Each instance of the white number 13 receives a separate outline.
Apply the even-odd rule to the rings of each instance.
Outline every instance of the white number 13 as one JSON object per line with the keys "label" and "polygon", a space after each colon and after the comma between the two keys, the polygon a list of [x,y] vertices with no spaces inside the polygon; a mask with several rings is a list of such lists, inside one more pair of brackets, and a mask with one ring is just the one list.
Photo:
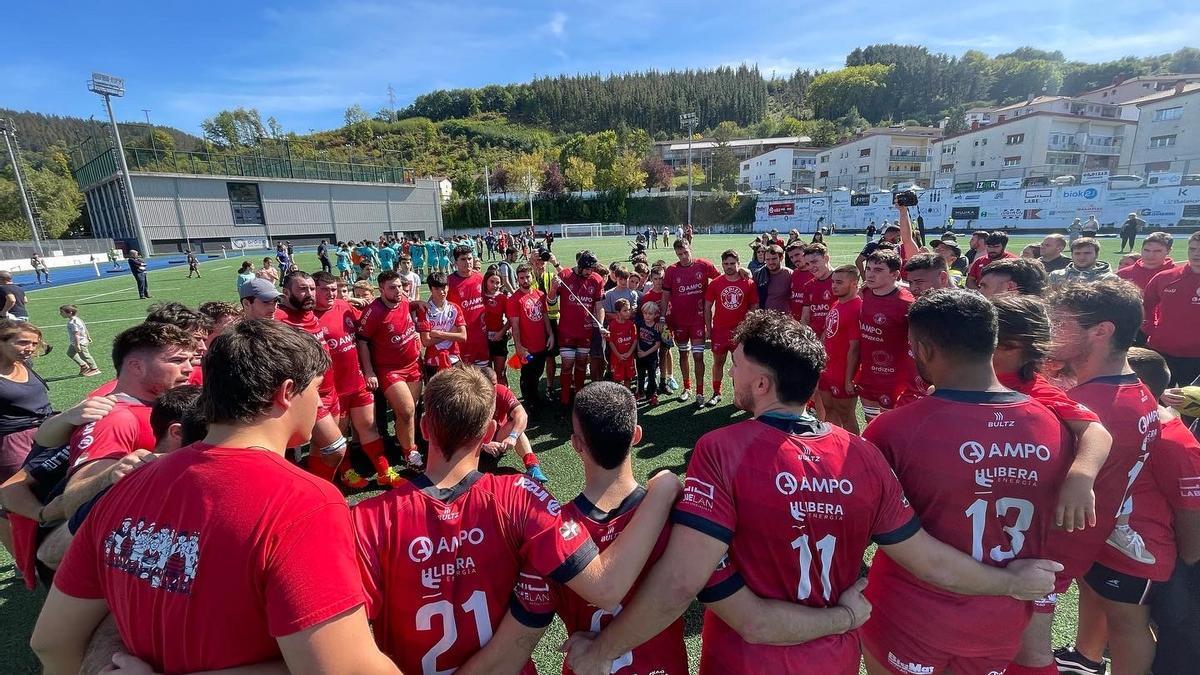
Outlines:
{"label": "white number 13", "polygon": [[[996,500],[994,506],[995,518],[1005,519],[1009,510],[1016,509],[1018,514],[1012,526],[1004,525],[1003,529],[1009,537],[1012,547],[1006,550],[1001,546],[993,547],[988,553],[992,561],[1001,562],[1015,558],[1020,553],[1025,541],[1025,532],[1031,527],[1036,507],[1029,501],[1024,499],[1004,497]],[[983,536],[988,515],[988,501],[978,498],[965,512],[972,524],[972,557],[979,561],[983,561]]]}

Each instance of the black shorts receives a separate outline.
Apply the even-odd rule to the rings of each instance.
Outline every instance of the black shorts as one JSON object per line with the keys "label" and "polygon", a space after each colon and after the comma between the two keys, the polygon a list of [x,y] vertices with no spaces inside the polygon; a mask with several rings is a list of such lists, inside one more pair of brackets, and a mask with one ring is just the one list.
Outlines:
{"label": "black shorts", "polygon": [[551,330],[551,335],[555,336],[554,347],[546,351],[547,358],[552,360],[555,357],[559,355],[559,348],[557,339],[558,333],[558,319],[549,319]]}
{"label": "black shorts", "polygon": [[1154,593],[1160,584],[1148,579],[1126,574],[1107,567],[1099,563],[1094,563],[1084,576],[1084,580],[1092,590],[1105,599],[1118,603],[1138,605],[1149,605],[1153,601]]}
{"label": "black shorts", "polygon": [[508,339],[503,340],[493,341],[488,341],[489,356],[494,358],[498,356],[502,358],[508,356]]}

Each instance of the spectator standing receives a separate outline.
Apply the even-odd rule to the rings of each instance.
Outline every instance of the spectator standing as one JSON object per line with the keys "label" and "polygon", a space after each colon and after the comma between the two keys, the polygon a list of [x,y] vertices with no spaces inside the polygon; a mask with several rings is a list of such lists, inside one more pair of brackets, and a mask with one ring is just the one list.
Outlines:
{"label": "spectator standing", "polygon": [[1108,262],[1099,260],[1100,244],[1096,239],[1086,237],[1078,239],[1071,243],[1071,256],[1072,262],[1066,268],[1053,272],[1049,278],[1052,287],[1056,289],[1068,283],[1079,282],[1091,282],[1115,277]]}
{"label": "spectator standing", "polygon": [[865,231],[867,240],[869,242],[873,241],[874,237],[876,233],[876,228],[875,224],[873,220],[871,220],[868,225]]}
{"label": "spectator standing", "polygon": [[766,250],[766,266],[758,271],[754,276],[755,284],[757,288],[760,308],[773,310],[788,314],[790,310],[791,298],[791,281],[792,271],[782,266],[783,254],[783,249],[776,245],[772,245]]}
{"label": "spectator standing", "polygon": [[35,254],[31,257],[30,262],[31,266],[35,272],[36,278],[39,285],[43,284],[43,275],[44,277],[44,283],[49,284],[50,282],[50,276],[46,264],[39,254]]}
{"label": "spectator standing", "polygon": [[278,285],[280,276],[279,271],[273,265],[273,259],[269,257],[264,257],[262,261],[262,267],[256,272],[256,276],[260,278],[265,279],[274,285]]}
{"label": "spectator standing", "polygon": [[1046,236],[1040,246],[1040,259],[1048,274],[1066,268],[1071,262],[1070,258],[1062,254],[1068,244],[1068,238],[1061,234],[1054,233]]}
{"label": "spectator standing", "polygon": [[1068,238],[1071,243],[1082,236],[1083,229],[1081,219],[1075,218],[1068,228]]}
{"label": "spectator standing", "polygon": [[276,257],[278,260],[280,273],[285,276],[291,271],[292,265],[291,257],[286,246],[282,243],[277,245],[276,253]]}
{"label": "spectator standing", "polygon": [[236,277],[236,289],[240,292],[243,285],[256,277],[256,273],[253,268],[253,264],[249,261],[243,261]]}
{"label": "spectator standing", "polygon": [[322,239],[319,244],[317,250],[317,254],[320,261],[322,271],[332,273],[332,266],[328,254],[328,244],[326,240]]}
{"label": "spectator standing", "polygon": [[61,306],[59,312],[61,317],[67,319],[66,325],[69,341],[67,355],[80,366],[80,375],[88,377],[99,375],[101,371],[97,367],[96,363],[90,353],[91,337],[86,325],[78,315],[78,308],[74,305],[69,304]]}
{"label": "spectator standing", "polygon": [[5,270],[0,270],[0,297],[3,301],[3,309],[0,313],[0,318],[21,321],[28,321],[28,312],[26,306],[26,297],[22,288],[18,285],[13,283],[13,279],[11,273]]}
{"label": "spectator standing", "polygon": [[1082,233],[1083,237],[1095,238],[1098,234],[1100,227],[1100,225],[1096,219],[1095,215],[1090,215],[1087,221],[1082,224]]}
{"label": "spectator standing", "polygon": [[925,233],[925,226],[923,216],[918,213],[916,220],[916,242],[918,246],[926,246]]}
{"label": "spectator standing", "polygon": [[130,250],[128,260],[128,265],[136,283],[139,296],[140,299],[146,299],[151,297],[148,288],[147,266],[145,261],[137,250]]}
{"label": "spectator standing", "polygon": [[517,261],[517,249],[510,247],[503,251],[504,257],[498,265],[497,269],[504,293],[510,294],[516,291],[517,287],[516,273]]}
{"label": "spectator standing", "polygon": [[189,270],[188,279],[193,278],[193,272],[196,278],[201,278],[200,270],[198,268],[198,260],[193,251],[186,251],[186,258]]}
{"label": "spectator standing", "polygon": [[[40,330],[28,322],[4,321],[0,323],[0,483],[8,479],[20,469],[32,445],[33,436],[39,425],[53,413],[48,394],[48,385],[28,364],[43,342]],[[0,539],[7,541],[8,522],[0,518]]]}
{"label": "spectator standing", "polygon": [[1135,245],[1137,233],[1146,227],[1145,221],[1141,220],[1136,213],[1130,213],[1127,219],[1122,225],[1120,232],[1121,240],[1121,248],[1119,252],[1125,252],[1127,245],[1129,253],[1133,251]]}

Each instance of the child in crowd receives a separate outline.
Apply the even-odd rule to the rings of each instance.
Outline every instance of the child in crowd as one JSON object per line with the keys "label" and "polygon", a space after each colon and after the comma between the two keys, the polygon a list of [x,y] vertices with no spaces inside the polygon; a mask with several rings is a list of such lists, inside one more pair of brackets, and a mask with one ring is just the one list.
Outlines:
{"label": "child in crowd", "polygon": [[87,377],[93,377],[101,373],[90,353],[89,346],[91,342],[90,334],[86,325],[78,315],[77,306],[68,304],[60,307],[60,316],[68,320],[66,325],[69,341],[67,355],[80,366],[80,375]]}
{"label": "child in crowd", "polygon": [[639,396],[647,398],[650,405],[657,405],[658,401],[657,393],[659,388],[658,379],[660,353],[666,353],[664,335],[666,331],[665,323],[661,320],[659,305],[651,300],[643,303],[636,321],[637,333],[636,358],[637,374],[637,392]]}
{"label": "child in crowd", "polygon": [[634,378],[634,353],[637,347],[639,329],[632,320],[633,306],[627,298],[619,298],[614,301],[615,316],[609,323],[608,328],[609,332],[608,339],[611,351],[609,361],[613,380],[626,387],[630,386]]}

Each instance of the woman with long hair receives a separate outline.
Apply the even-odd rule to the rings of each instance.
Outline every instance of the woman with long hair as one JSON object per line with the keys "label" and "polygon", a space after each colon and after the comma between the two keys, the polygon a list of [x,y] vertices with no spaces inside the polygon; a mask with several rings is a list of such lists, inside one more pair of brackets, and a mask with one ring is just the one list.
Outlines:
{"label": "woman with long hair", "polygon": [[496,265],[489,265],[483,278],[482,289],[484,312],[483,318],[489,347],[489,356],[493,369],[500,380],[507,381],[506,367],[508,336],[509,329],[506,320],[507,295],[501,290],[501,278]]}
{"label": "woman with long hair", "polygon": [[[32,447],[33,437],[41,423],[53,414],[48,392],[48,385],[31,367],[31,360],[44,346],[41,330],[25,321],[0,320],[0,484],[4,483],[21,469]],[[8,520],[0,517],[0,541],[11,551],[11,532]]]}

